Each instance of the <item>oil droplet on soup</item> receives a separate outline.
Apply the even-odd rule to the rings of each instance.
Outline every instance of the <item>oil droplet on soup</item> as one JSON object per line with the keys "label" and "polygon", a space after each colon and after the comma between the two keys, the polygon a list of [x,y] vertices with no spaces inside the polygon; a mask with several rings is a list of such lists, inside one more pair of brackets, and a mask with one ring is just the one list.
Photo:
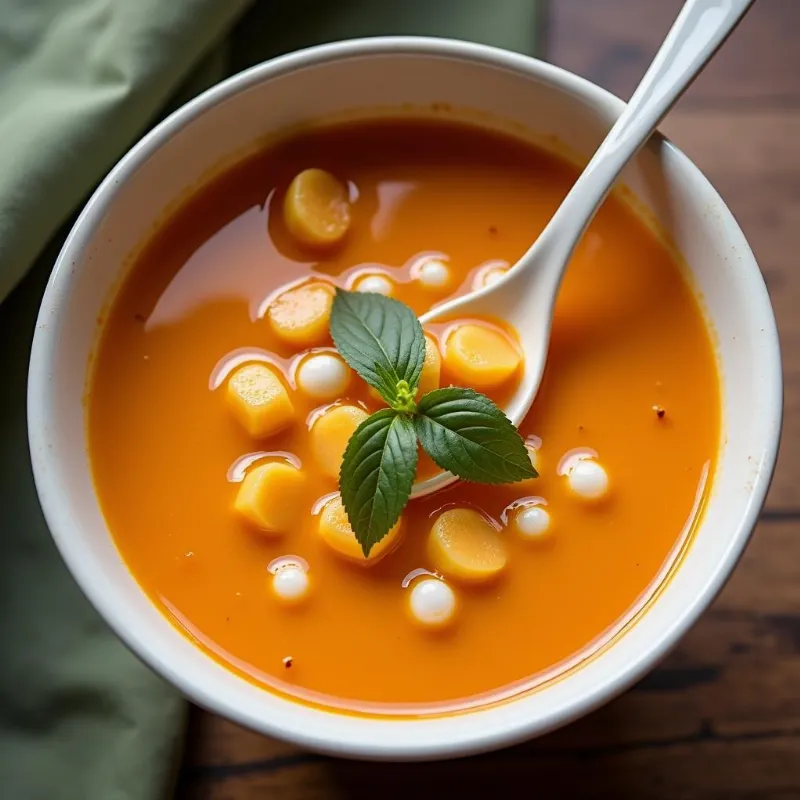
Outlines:
{"label": "oil droplet on soup", "polygon": [[[389,120],[315,129],[253,156],[216,177],[163,222],[141,251],[105,322],[92,372],[87,414],[91,464],[100,503],[117,546],[135,578],[156,605],[210,655],[257,684],[357,709],[380,704],[423,710],[462,705],[522,681],[534,681],[604,636],[647,595],[687,524],[705,465],[715,463],[720,434],[718,374],[711,342],[698,303],[667,248],[616,195],[607,199],[572,258],[557,304],[547,369],[533,409],[520,428],[540,477],[499,487],[461,483],[407,504],[395,529],[364,558],[336,490],[339,467],[349,435],[384,402],[345,366],[332,346],[328,326],[335,287],[389,294],[421,314],[436,303],[499,279],[537,236],[577,176],[574,167],[523,142],[457,124]],[[503,405],[523,368],[512,334],[497,320],[468,320],[427,329],[423,390],[452,385],[471,385]],[[437,469],[422,455],[418,474]],[[669,425],[652,412],[668,407]]]}

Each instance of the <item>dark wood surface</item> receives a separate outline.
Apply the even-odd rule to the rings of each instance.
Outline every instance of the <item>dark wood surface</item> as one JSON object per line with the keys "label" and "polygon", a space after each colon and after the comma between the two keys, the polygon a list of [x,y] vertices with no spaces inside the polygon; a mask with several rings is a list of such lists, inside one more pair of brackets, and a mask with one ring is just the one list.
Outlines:
{"label": "dark wood surface", "polygon": [[[786,385],[786,414],[779,466],[766,509],[750,548],[724,592],[664,664],[628,693],[588,717],[556,733],[507,751],[457,762],[422,765],[381,765],[345,762],[319,757],[256,735],[200,711],[194,711],[177,795],[184,800],[292,799],[489,797],[500,792],[509,797],[654,799],[699,798],[800,798],[800,416],[800,274],[796,261],[800,256],[800,0],[760,0],[706,72],[701,76],[662,126],[664,131],[694,159],[716,185],[744,228],[768,281],[781,331]],[[680,6],[680,0],[552,0],[547,57],[627,98]]]}

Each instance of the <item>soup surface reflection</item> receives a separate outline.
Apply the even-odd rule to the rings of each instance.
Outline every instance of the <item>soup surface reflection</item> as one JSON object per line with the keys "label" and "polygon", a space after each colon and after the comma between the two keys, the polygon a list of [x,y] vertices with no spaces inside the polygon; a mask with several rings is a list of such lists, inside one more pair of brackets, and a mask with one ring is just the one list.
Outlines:
{"label": "soup surface reflection", "polygon": [[[421,709],[463,704],[562,666],[615,626],[649,592],[685,535],[713,474],[720,433],[718,375],[710,337],[697,301],[668,250],[619,198],[606,201],[574,255],[558,301],[548,365],[534,408],[521,427],[540,476],[522,483],[494,486],[461,483],[407,505],[397,541],[367,568],[353,556],[337,515],[338,440],[379,403],[361,380],[343,367],[316,315],[334,286],[389,293],[418,312],[495,277],[525,251],[577,177],[574,167],[525,143],[468,127],[427,121],[383,121],[313,130],[259,153],[214,179],[164,222],[144,247],[108,312],[92,372],[87,411],[91,463],[102,508],[119,551],[141,587],[170,620],[222,664],[257,683],[300,697],[351,708]],[[347,230],[317,248],[286,214],[286,191],[297,175],[311,168],[325,170]],[[249,474],[268,465],[262,476],[281,501],[258,509],[279,532],[260,530],[241,491]],[[485,561],[470,567],[470,554],[436,551],[455,529],[477,542]],[[273,382],[281,400],[262,416],[250,416],[246,395]],[[516,373],[483,390],[501,405]],[[443,358],[435,384],[464,383]],[[431,345],[446,356],[442,329],[430,331]],[[320,353],[328,358],[303,367],[304,360]],[[284,295],[300,286],[303,298]]]}

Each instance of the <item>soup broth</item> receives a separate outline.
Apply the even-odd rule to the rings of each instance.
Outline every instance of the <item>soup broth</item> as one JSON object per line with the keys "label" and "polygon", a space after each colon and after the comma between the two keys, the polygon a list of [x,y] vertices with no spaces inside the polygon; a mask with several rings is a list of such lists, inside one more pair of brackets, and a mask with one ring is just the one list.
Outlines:
{"label": "soup broth", "polygon": [[[276,144],[217,176],[163,223],[138,255],[106,318],[91,375],[87,408],[90,459],[101,507],[120,553],[141,587],[170,620],[220,663],[258,684],[316,702],[358,710],[432,710],[473,703],[546,676],[584,654],[645,598],[689,532],[711,482],[720,434],[718,375],[709,332],[681,268],[655,234],[616,195],[607,199],[572,258],[558,301],[547,369],[532,411],[521,426],[540,477],[502,486],[458,483],[405,507],[399,544],[368,568],[336,551],[320,533],[320,520],[337,489],[338,462],[322,452],[340,432],[313,438],[313,427],[333,406],[373,411],[381,404],[359,377],[347,374],[340,395],[323,400],[303,390],[297,361],[311,350],[336,357],[327,331],[290,341],[275,327],[276,308],[287,290],[321,285],[389,291],[418,314],[487,280],[515,262],[540,232],[577,176],[572,165],[525,142],[455,123],[394,120],[319,128]],[[505,562],[494,580],[475,582],[441,572],[429,535],[444,509],[481,514],[502,544]],[[326,170],[345,190],[349,226],[342,241],[321,249],[304,243],[285,213],[285,197],[295,176],[311,167]],[[268,436],[231,410],[231,383],[238,370],[255,364],[273,370],[294,411]],[[280,513],[284,534],[266,534],[236,511],[237,497],[250,470],[270,462],[299,469],[305,479],[295,485],[291,472]],[[410,595],[418,581],[431,579],[425,570],[450,589],[449,624],[428,627],[413,616]],[[301,584],[285,584],[302,602],[281,602],[273,573],[289,555],[304,568]],[[501,406],[519,374],[515,373],[484,391]],[[445,360],[437,384],[466,384]],[[446,351],[445,330],[430,330],[435,348]],[[513,335],[498,318],[489,322],[513,345]],[[307,298],[291,306],[293,315],[317,301]],[[423,458],[421,475],[436,470]]]}

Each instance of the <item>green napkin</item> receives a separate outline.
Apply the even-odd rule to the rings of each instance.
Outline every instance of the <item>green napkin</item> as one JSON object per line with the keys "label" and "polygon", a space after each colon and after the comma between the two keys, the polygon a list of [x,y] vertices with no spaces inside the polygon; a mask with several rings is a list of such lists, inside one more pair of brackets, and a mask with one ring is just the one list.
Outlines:
{"label": "green napkin", "polygon": [[0,796],[14,800],[152,800],[170,795],[185,721],[185,702],[122,646],[84,599],[61,562],[42,519],[30,472],[25,419],[25,386],[30,343],[41,294],[70,221],[94,185],[156,118],[230,73],[280,53],[321,42],[364,35],[417,34],[465,38],[527,52],[536,51],[536,0],[339,0],[265,0],[254,4],[245,0],[0,0],[0,301],[0,360],[0,505],[3,520],[0,545]]}

